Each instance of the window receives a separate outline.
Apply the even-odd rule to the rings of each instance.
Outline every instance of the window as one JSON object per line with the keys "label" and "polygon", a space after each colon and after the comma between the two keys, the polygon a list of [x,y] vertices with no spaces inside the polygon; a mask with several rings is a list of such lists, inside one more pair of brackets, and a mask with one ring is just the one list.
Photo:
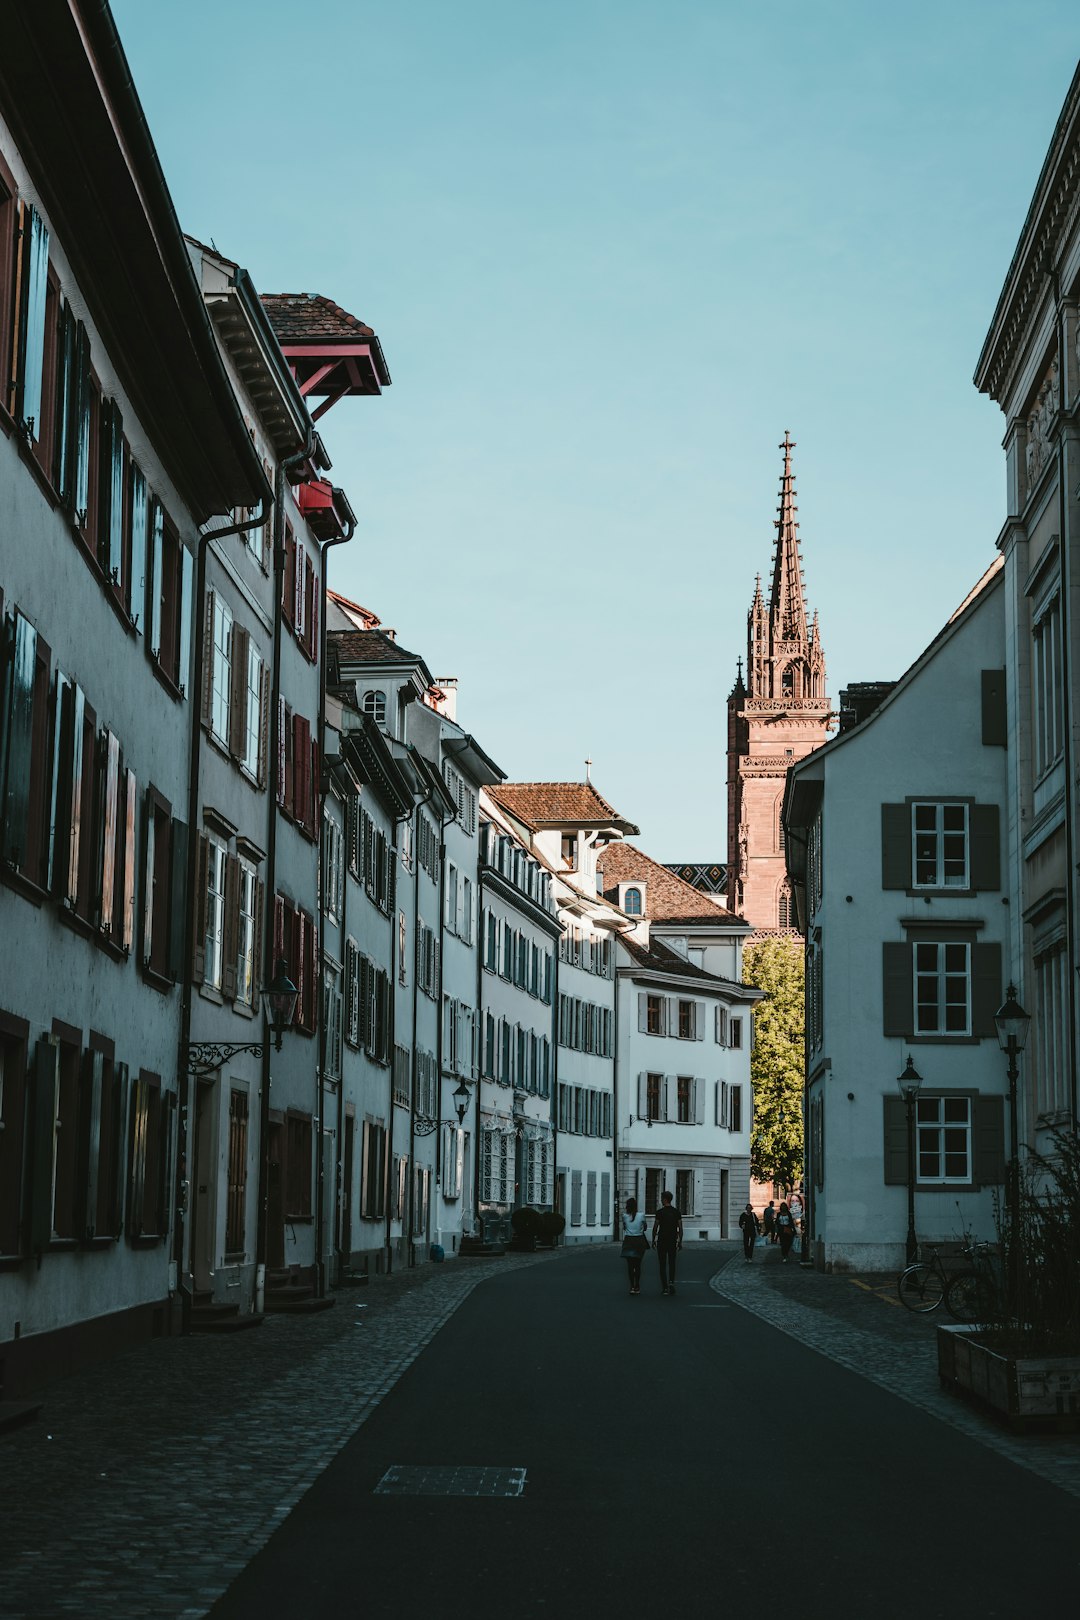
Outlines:
{"label": "window", "polygon": [[369,716],[381,727],[385,725],[387,700],[384,691],[370,690],[364,693],[361,705],[362,713]]}
{"label": "window", "polygon": [[433,930],[421,921],[419,925],[417,940],[417,981],[420,990],[432,999],[437,1000],[439,993],[439,952],[438,941]]}
{"label": "window", "polygon": [[967,1183],[972,1179],[971,1164],[971,1102],[969,1097],[933,1097],[920,1095],[916,1104],[916,1136],[918,1177],[919,1183],[942,1184],[956,1182]]}
{"label": "window", "polygon": [[327,807],[324,811],[323,824],[323,895],[326,914],[337,922],[341,917],[343,901],[343,841],[341,825]]}
{"label": "window", "polygon": [[398,982],[403,985],[407,983],[408,961],[408,933],[406,913],[401,910],[398,915]]}
{"label": "window", "polygon": [[970,887],[968,868],[968,804],[917,802],[912,805],[912,866],[915,887],[936,889],[953,888],[966,889]]}
{"label": "window", "polygon": [[682,1215],[687,1216],[695,1214],[695,1176],[693,1170],[687,1169],[680,1169],[676,1171],[675,1206]]}
{"label": "window", "polygon": [[632,887],[625,890],[624,909],[628,915],[638,916],[642,915],[642,898],[640,889]]}
{"label": "window", "polygon": [[[361,1165],[361,1216],[367,1219],[383,1219],[385,1212],[386,1147],[387,1133],[383,1123],[365,1119],[362,1130]],[[401,1161],[403,1166],[408,1161]]]}
{"label": "window", "polygon": [[476,833],[477,819],[477,800],[475,792],[469,787],[459,773],[446,762],[443,766],[444,779],[456,803],[456,818],[465,833],[471,836]]}
{"label": "window", "polygon": [[46,326],[46,303],[48,283],[49,231],[40,215],[30,202],[19,203],[19,236],[16,266],[16,305],[15,384],[12,413],[33,439],[39,438],[41,425]]}
{"label": "window", "polygon": [[316,1021],[315,992],[316,987],[314,953],[315,927],[313,918],[278,893],[274,898],[273,957],[275,964],[280,959],[285,961],[288,974],[299,990],[293,1027],[304,1033],[314,1034]]}
{"label": "window", "polygon": [[573,870],[577,868],[578,852],[578,839],[576,834],[563,834],[561,842],[561,851],[564,862],[569,869]]}
{"label": "window", "polygon": [[661,1035],[666,1032],[666,1004],[664,998],[658,995],[649,994],[645,997],[646,1007],[646,1020],[645,1029],[648,1034]]}
{"label": "window", "polygon": [[724,1047],[728,1044],[729,1022],[729,1013],[727,1007],[717,1004],[714,1010],[715,1014],[715,1043]]}
{"label": "window", "polygon": [[229,1127],[227,1172],[226,1233],[226,1254],[233,1258],[241,1257],[245,1251],[247,1169],[248,1096],[245,1090],[233,1088],[230,1093]]}
{"label": "window", "polygon": [[337,1080],[341,1078],[342,1066],[343,1010],[342,985],[342,970],[334,963],[324,960],[323,975],[323,1023],[325,1035],[325,1057],[324,1074],[326,1078]]}
{"label": "window", "polygon": [[1034,767],[1037,776],[1042,775],[1061,756],[1064,743],[1064,674],[1062,650],[1062,618],[1060,594],[1056,591],[1033,622],[1033,655],[1032,688],[1034,719]]}
{"label": "window", "polygon": [[732,1049],[740,1049],[742,1046],[742,1018],[731,1017],[729,1023],[729,1044]]}
{"label": "window", "polygon": [[785,881],[780,887],[777,904],[777,922],[779,928],[786,929],[792,926],[791,893],[789,884]]}
{"label": "window", "polygon": [[693,1039],[695,1033],[694,1002],[679,999],[678,1006],[678,1034],[680,1039]]}
{"label": "window", "polygon": [[4,767],[0,839],[5,863],[39,886],[46,887],[48,855],[45,811],[49,766],[50,650],[31,623],[17,611],[6,628],[3,669],[4,676],[2,718],[0,725],[0,762]]}
{"label": "window", "polygon": [[129,1211],[128,1234],[131,1239],[166,1236],[169,1229],[171,1136],[176,1099],[174,1093],[163,1094],[159,1075],[141,1071],[132,1086],[131,1119],[131,1143],[128,1206]]}
{"label": "window", "polygon": [[1038,1112],[1052,1114],[1068,1109],[1070,1100],[1067,1079],[1066,1034],[1068,1018],[1067,993],[1067,958],[1065,946],[1065,927],[1063,916],[1058,936],[1040,950],[1035,958],[1035,1016],[1033,1022],[1036,1095]]}
{"label": "window", "polygon": [[966,1035],[970,1033],[970,946],[966,943],[942,943],[916,942],[915,947],[915,1028],[917,1034],[932,1035],[937,1034]]}
{"label": "window", "polygon": [[236,934],[237,943],[236,1002],[248,1007],[254,1007],[261,954],[263,891],[253,866],[241,859],[238,864],[237,906],[238,910]]}
{"label": "window", "polygon": [[395,1044],[394,1049],[391,1075],[393,1104],[405,1108],[410,1107],[412,1052],[407,1046]]}
{"label": "window", "polygon": [[647,1216],[652,1215],[660,1208],[664,1189],[664,1172],[662,1168],[647,1168],[645,1174],[645,1194],[644,1211]]}
{"label": "window", "polygon": [[187,894],[187,826],[172,818],[167,801],[151,786],[144,795],[142,921],[141,962],[147,972],[159,978],[175,977],[180,973]]}
{"label": "window", "polygon": [[310,1219],[312,1214],[312,1123],[310,1115],[289,1111],[286,1118],[285,1219],[304,1220]]}
{"label": "window", "polygon": [[733,1085],[729,1087],[729,1127],[732,1132],[742,1131],[742,1087]]}
{"label": "window", "polygon": [[678,1076],[677,1081],[677,1119],[679,1123],[694,1123],[694,1107],[695,1087],[693,1077]]}
{"label": "window", "polygon": [[205,857],[206,867],[205,951],[202,983],[221,991],[225,948],[226,872],[227,851],[220,840],[207,836]]}
{"label": "window", "polygon": [[658,1120],[664,1118],[664,1077],[660,1074],[651,1073],[646,1076],[646,1103],[645,1118],[651,1121]]}
{"label": "window", "polygon": [[261,785],[265,785],[266,746],[265,733],[268,711],[268,686],[269,676],[253,641],[247,637],[246,668],[241,701],[243,717],[240,733],[240,762],[249,775]]}
{"label": "window", "polygon": [[[193,569],[192,555],[182,544],[176,530],[166,516],[159,501],[151,502],[150,541],[150,603],[149,652],[159,670],[183,696],[188,691],[190,679],[190,627]],[[227,730],[221,735],[228,741]]]}

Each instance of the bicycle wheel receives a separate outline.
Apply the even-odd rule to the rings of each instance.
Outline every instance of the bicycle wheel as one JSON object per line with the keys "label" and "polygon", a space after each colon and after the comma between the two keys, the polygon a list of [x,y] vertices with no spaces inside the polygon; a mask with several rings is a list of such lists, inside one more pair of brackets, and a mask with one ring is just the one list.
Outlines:
{"label": "bicycle wheel", "polygon": [[941,1275],[933,1268],[924,1264],[917,1264],[907,1268],[900,1276],[897,1284],[900,1301],[908,1309],[917,1313],[927,1313],[935,1310],[943,1298],[944,1286]]}
{"label": "bicycle wheel", "polygon": [[972,1272],[963,1272],[950,1279],[945,1295],[946,1309],[955,1320],[968,1323],[978,1323],[987,1321],[992,1300],[992,1289],[985,1279]]}

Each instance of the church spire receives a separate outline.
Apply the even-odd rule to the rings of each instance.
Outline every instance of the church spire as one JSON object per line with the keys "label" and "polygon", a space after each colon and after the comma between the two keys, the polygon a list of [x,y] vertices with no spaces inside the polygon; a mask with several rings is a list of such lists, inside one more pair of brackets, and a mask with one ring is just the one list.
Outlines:
{"label": "church spire", "polygon": [[795,445],[786,429],[785,438],[780,447],[785,454],[781,482],[779,516],[774,525],[778,531],[777,536],[769,611],[773,640],[805,643],[807,639],[806,609],[796,516],[794,477],[791,462],[791,452]]}

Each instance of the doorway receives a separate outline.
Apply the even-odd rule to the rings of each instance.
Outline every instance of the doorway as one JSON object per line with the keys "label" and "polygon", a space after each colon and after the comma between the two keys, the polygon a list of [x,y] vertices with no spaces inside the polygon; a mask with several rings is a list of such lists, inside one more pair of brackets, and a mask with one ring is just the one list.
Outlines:
{"label": "doorway", "polygon": [[281,1120],[269,1124],[267,1144],[267,1219],[266,1260],[268,1272],[284,1269],[285,1259],[283,1150],[284,1144],[284,1129]]}
{"label": "doorway", "polygon": [[190,1263],[194,1291],[199,1294],[211,1291],[214,1260],[214,1147],[217,1089],[216,1080],[198,1080],[196,1086],[192,1165],[192,1210]]}

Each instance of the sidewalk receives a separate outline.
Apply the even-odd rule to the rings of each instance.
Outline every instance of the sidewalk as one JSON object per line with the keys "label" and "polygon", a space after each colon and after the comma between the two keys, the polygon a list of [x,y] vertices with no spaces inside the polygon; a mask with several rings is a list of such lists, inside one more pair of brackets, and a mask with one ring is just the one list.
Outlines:
{"label": "sidewalk", "polygon": [[778,1247],[758,1245],[752,1265],[745,1265],[740,1251],[710,1282],[714,1291],[814,1350],[932,1415],[1074,1496],[1080,1497],[1080,1434],[1015,1434],[989,1413],[942,1389],[938,1380],[935,1331],[939,1321],[952,1320],[939,1311],[921,1316],[903,1309],[895,1294],[895,1275],[826,1274],[798,1264],[795,1250],[787,1265],[781,1265]]}
{"label": "sidewalk", "polygon": [[374,1279],[368,1288],[340,1290],[335,1309],[313,1316],[269,1316],[257,1332],[161,1339],[47,1387],[38,1419],[0,1438],[0,1468],[7,1485],[0,1562],[1,1620],[34,1620],[177,1616],[192,1620],[205,1613],[472,1290],[485,1279],[524,1266],[555,1263],[566,1250],[494,1259],[463,1259]]}

